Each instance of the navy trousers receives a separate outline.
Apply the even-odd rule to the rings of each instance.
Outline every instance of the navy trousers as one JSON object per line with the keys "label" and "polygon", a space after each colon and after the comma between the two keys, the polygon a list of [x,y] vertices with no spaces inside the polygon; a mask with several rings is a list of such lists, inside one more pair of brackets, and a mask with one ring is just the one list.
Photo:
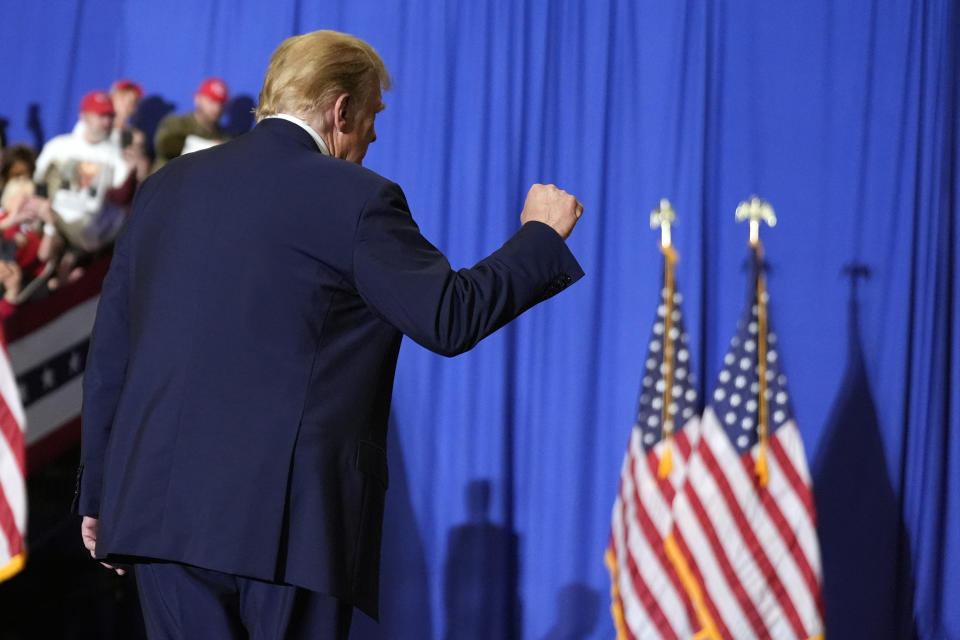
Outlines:
{"label": "navy trousers", "polygon": [[290,585],[276,584],[176,563],[151,562],[136,564],[134,568],[148,639],[156,640],[347,640],[352,617],[352,608],[333,597]]}

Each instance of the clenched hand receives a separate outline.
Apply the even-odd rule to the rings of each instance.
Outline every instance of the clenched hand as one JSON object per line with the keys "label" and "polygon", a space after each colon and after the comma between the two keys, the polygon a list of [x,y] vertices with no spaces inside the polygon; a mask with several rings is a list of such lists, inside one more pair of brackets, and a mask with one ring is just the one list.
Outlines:
{"label": "clenched hand", "polygon": [[528,192],[521,216],[521,224],[532,221],[539,221],[551,227],[565,240],[570,234],[583,212],[583,205],[572,195],[552,185],[533,184]]}

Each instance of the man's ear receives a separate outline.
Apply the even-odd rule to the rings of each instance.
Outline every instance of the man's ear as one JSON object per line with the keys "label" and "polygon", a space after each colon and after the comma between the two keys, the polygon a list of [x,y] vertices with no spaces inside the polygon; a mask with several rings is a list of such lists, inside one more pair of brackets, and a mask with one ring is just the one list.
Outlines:
{"label": "man's ear", "polygon": [[351,112],[350,95],[346,92],[337,97],[334,106],[334,126],[336,130],[343,132],[349,132],[352,127],[353,121]]}

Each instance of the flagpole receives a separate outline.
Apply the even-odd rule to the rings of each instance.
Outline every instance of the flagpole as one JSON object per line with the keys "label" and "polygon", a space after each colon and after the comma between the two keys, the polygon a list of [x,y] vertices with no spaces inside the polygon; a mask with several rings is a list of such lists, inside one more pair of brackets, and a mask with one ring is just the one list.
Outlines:
{"label": "flagpole", "polygon": [[776,220],[773,208],[765,201],[754,195],[749,201],[741,202],[736,211],[735,217],[737,222],[749,220],[749,244],[754,252],[756,262],[758,266],[756,285],[757,313],[757,372],[759,384],[758,391],[758,411],[757,430],[759,443],[755,463],[755,472],[761,487],[766,487],[769,481],[769,471],[767,461],[767,455],[769,431],[769,405],[767,395],[767,306],[768,296],[765,283],[765,276],[759,268],[763,258],[763,247],[759,237],[760,222],[764,222],[771,227],[775,226]]}
{"label": "flagpole", "polygon": [[660,249],[664,257],[664,299],[663,343],[664,387],[662,396],[661,427],[662,454],[658,466],[658,476],[662,479],[667,477],[673,468],[672,461],[671,443],[674,431],[673,414],[671,410],[674,376],[673,370],[675,346],[673,331],[674,294],[676,289],[675,278],[675,267],[678,257],[672,245],[671,227],[677,216],[668,199],[661,199],[658,208],[651,211],[650,222],[652,230],[659,227],[661,234]]}

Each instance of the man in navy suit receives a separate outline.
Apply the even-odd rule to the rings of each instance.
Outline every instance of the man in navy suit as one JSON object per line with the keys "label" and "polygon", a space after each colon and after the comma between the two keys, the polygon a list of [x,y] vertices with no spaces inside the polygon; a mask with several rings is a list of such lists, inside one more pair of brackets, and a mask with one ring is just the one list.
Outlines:
{"label": "man in navy suit", "polygon": [[225,145],[177,158],[143,184],[117,246],[98,309],[84,383],[82,458],[74,507],[83,517],[82,537],[92,555],[112,567],[133,563],[150,638],[347,638],[353,606],[376,618],[381,525],[388,474],[385,447],[391,389],[402,334],[443,355],[459,354],[530,307],[562,290],[583,274],[564,242],[583,210],[575,198],[552,186],[534,185],[526,197],[519,229],[502,247],[470,269],[452,270],[444,256],[420,235],[399,186],[359,165],[375,137],[374,121],[390,76],[370,45],[344,33],[321,31],[287,39],[273,54],[260,97],[256,129]]}

